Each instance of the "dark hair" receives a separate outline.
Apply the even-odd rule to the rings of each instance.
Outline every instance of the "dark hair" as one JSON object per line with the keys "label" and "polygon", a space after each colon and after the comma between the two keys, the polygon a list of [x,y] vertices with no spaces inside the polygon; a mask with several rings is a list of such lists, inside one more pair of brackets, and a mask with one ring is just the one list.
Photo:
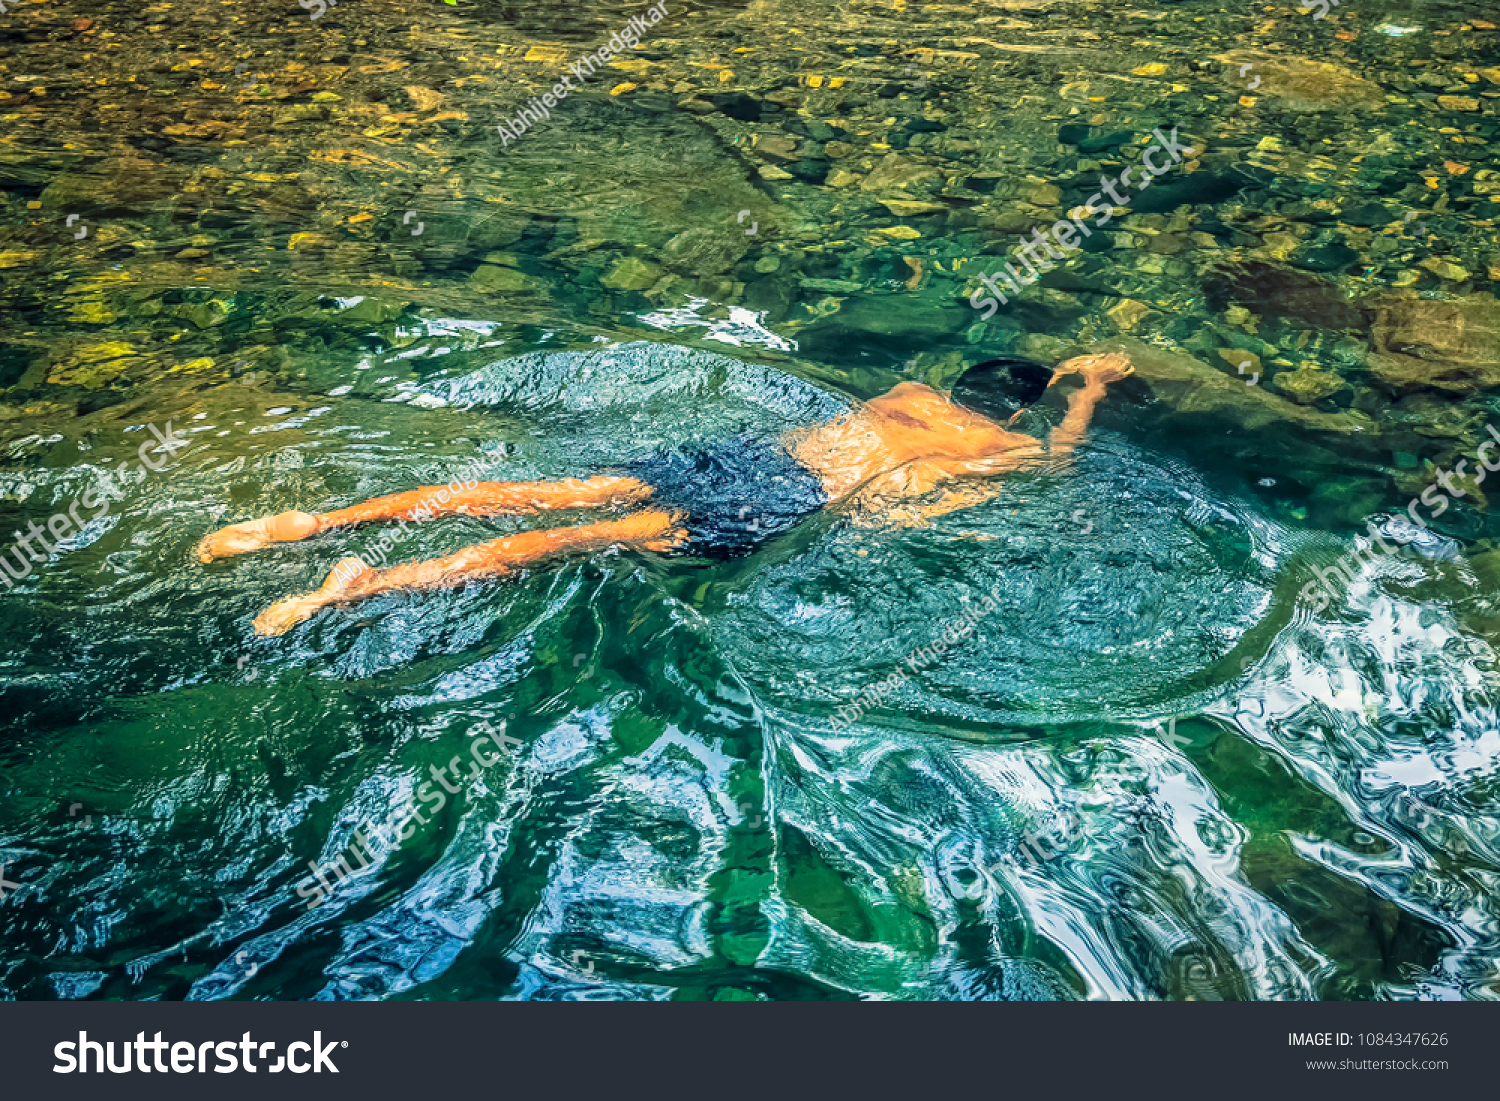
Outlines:
{"label": "dark hair", "polygon": [[1016,357],[1001,357],[971,366],[956,380],[949,397],[955,404],[998,422],[1003,423],[1020,410],[1035,403],[1040,399],[1052,377],[1052,369],[1036,362]]}

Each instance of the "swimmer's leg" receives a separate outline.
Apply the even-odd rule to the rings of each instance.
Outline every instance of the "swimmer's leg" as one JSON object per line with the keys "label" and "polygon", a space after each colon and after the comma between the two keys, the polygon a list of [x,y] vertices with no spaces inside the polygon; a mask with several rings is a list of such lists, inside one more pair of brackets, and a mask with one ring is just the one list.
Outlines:
{"label": "swimmer's leg", "polygon": [[204,538],[196,550],[202,563],[263,548],[271,543],[301,540],[331,528],[379,520],[402,520],[417,521],[449,515],[485,516],[636,503],[650,495],[651,487],[631,477],[599,476],[587,480],[569,479],[553,482],[512,483],[486,482],[455,491],[437,485],[374,499],[355,506],[320,515],[294,511],[231,525]]}
{"label": "swimmer's leg", "polygon": [[447,557],[375,569],[353,556],[342,560],[318,590],[278,601],[253,620],[256,633],[265,636],[280,635],[327,605],[351,603],[394,589],[423,589],[458,586],[473,580],[497,577],[550,558],[574,552],[593,552],[616,546],[658,551],[668,550],[687,540],[678,514],[655,510],[635,513],[621,518],[574,527],[525,532],[465,548]]}

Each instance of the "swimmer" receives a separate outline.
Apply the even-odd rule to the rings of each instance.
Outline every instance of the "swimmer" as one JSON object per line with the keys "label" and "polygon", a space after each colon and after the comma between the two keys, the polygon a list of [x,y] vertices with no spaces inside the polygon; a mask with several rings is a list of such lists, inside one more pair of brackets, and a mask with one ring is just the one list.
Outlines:
{"label": "swimmer", "polygon": [[[353,603],[390,590],[447,587],[503,576],[557,556],[622,548],[726,557],[748,551],[826,505],[847,501],[863,523],[923,526],[935,517],[981,503],[999,494],[998,474],[1061,469],[1083,437],[1107,384],[1128,377],[1134,371],[1124,354],[1077,356],[1052,370],[1021,359],[997,359],[969,368],[948,394],[908,381],[828,422],[771,439],[743,435],[705,447],[666,451],[585,477],[533,483],[482,483],[455,490],[424,487],[320,515],[294,511],[232,525],[203,538],[196,553],[204,563],[358,523],[455,515],[490,516],[592,508],[636,508],[622,516],[576,526],[524,532],[471,546],[441,558],[375,569],[356,557],[343,558],[320,589],[278,601],[253,620],[259,635],[279,636],[327,605]],[[1047,444],[1011,429],[1023,411],[1070,374],[1081,378]]]}

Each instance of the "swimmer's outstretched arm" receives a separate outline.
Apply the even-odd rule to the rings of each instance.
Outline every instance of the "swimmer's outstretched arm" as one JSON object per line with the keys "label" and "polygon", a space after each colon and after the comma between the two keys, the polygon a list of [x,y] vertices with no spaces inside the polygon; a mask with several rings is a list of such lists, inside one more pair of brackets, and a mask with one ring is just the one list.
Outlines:
{"label": "swimmer's outstretched arm", "polygon": [[489,516],[636,503],[648,497],[652,488],[634,478],[603,476],[585,480],[569,479],[552,482],[486,482],[455,491],[438,485],[377,498],[351,507],[319,515],[293,511],[231,525],[202,539],[196,553],[202,563],[259,549],[275,542],[298,541],[332,528],[379,520],[417,521],[451,515]]}
{"label": "swimmer's outstretched arm", "polygon": [[1077,357],[1057,366],[1048,388],[1067,375],[1076,373],[1084,377],[1084,387],[1069,395],[1067,413],[1063,420],[1050,434],[1049,455],[1058,459],[1066,459],[1083,440],[1097,404],[1105,396],[1107,384],[1130,376],[1134,369],[1125,355],[1119,352]]}
{"label": "swimmer's outstretched arm", "polygon": [[687,539],[677,514],[656,510],[635,513],[618,519],[567,528],[525,532],[472,546],[441,558],[374,569],[354,555],[341,561],[318,590],[280,600],[256,617],[252,627],[261,636],[279,636],[326,605],[356,602],[395,589],[427,589],[458,586],[471,581],[498,577],[546,559],[570,553],[599,551],[613,546],[659,551],[669,550]]}
{"label": "swimmer's outstretched arm", "polygon": [[[1069,395],[1065,419],[1050,433],[1049,446],[1045,451],[1037,441],[973,460],[932,460],[909,464],[863,488],[855,497],[855,523],[872,527],[889,523],[911,527],[925,526],[932,519],[991,500],[1002,492],[1002,483],[992,480],[998,475],[1026,471],[1061,471],[1082,441],[1098,401],[1105,396],[1107,384],[1130,376],[1134,372],[1127,356],[1118,352],[1076,357],[1058,366],[1049,385],[1074,372],[1083,376],[1085,386]],[[992,479],[987,481],[970,480],[944,490],[935,501],[920,504],[909,499],[928,494],[941,483],[953,479]]]}

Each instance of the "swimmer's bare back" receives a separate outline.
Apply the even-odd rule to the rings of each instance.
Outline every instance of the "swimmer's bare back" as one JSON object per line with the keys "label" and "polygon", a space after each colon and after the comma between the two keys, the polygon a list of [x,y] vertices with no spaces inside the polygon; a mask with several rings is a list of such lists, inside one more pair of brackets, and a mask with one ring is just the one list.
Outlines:
{"label": "swimmer's bare back", "polygon": [[[1049,386],[1071,373],[1081,375],[1085,384],[1069,396],[1065,420],[1051,433],[1050,446],[954,404],[943,393],[918,383],[904,383],[837,420],[790,434],[783,442],[792,455],[818,478],[830,503],[852,498],[864,516],[903,525],[923,524],[933,517],[986,500],[999,490],[972,480],[946,492],[935,502],[920,506],[913,503],[949,480],[990,478],[1004,473],[1057,465],[1078,445],[1108,382],[1127,377],[1133,369],[1122,354],[1082,356],[1057,366]],[[682,515],[667,510],[647,508],[616,519],[518,534],[470,546],[445,557],[376,569],[354,556],[340,562],[318,590],[280,600],[253,620],[258,635],[280,635],[327,605],[351,603],[391,590],[449,587],[502,575],[563,555],[620,547],[656,551],[671,550],[687,541]],[[632,477],[603,477],[531,483],[482,483],[456,492],[435,486],[387,496],[323,515],[295,511],[231,525],[202,539],[197,554],[203,563],[260,549],[273,543],[298,541],[337,527],[382,520],[424,520],[446,515],[497,516],[566,509],[641,505],[649,501],[653,487]]]}
{"label": "swimmer's bare back", "polygon": [[[832,502],[852,497],[856,517],[872,524],[923,525],[931,518],[988,500],[999,492],[998,474],[1062,467],[1080,442],[1108,383],[1127,378],[1134,370],[1125,354],[1110,353],[1077,357],[1055,367],[1049,388],[1070,375],[1080,375],[1084,384],[1069,396],[1066,417],[1051,433],[1048,444],[956,404],[938,389],[906,381],[842,418],[795,434],[787,443],[794,456],[820,477]],[[959,483],[926,505],[913,503],[949,481]]]}

